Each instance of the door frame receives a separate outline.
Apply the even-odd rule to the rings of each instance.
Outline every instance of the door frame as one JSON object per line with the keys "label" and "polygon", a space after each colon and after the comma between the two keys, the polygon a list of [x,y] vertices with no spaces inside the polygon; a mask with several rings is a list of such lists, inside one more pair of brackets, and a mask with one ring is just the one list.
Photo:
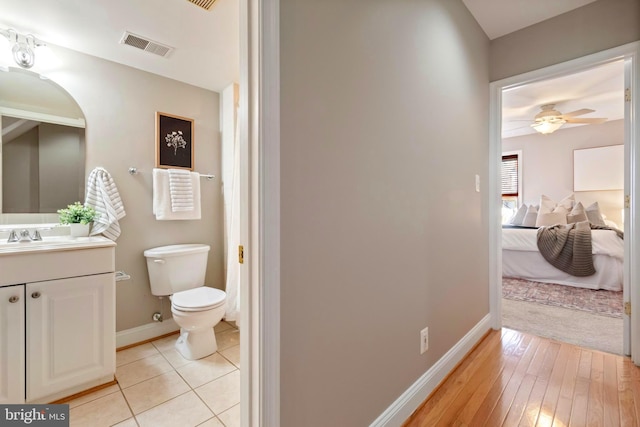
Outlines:
{"label": "door frame", "polygon": [[638,111],[640,111],[640,42],[635,42],[603,51],[490,83],[490,119],[489,136],[490,140],[489,189],[489,255],[490,311],[492,318],[492,327],[499,330],[502,326],[502,263],[500,202],[500,172],[502,108],[501,97],[503,90],[520,86],[538,81],[573,73],[616,60],[624,59],[630,61],[629,84],[631,100],[625,111],[625,194],[630,196],[630,204],[625,209],[625,259],[624,263],[625,289],[632,307],[630,319],[625,325],[630,334],[625,340],[631,344],[624,351],[630,353],[633,363],[640,366],[640,286],[637,281],[640,277],[640,264],[630,262],[640,254],[640,219],[638,215],[640,192],[640,185],[634,185],[640,177],[640,150],[638,146]]}
{"label": "door frame", "polygon": [[240,0],[240,56],[239,121],[241,169],[241,198],[241,243],[245,248],[240,281],[241,413],[241,426],[246,427],[276,427],[280,425],[280,162],[280,149],[279,0]]}

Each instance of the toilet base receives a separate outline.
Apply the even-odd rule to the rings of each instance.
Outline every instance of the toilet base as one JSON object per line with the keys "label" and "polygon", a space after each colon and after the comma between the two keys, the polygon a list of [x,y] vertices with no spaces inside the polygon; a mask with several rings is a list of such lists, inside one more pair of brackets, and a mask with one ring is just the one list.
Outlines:
{"label": "toilet base", "polygon": [[216,352],[218,347],[213,327],[197,330],[188,331],[181,327],[180,335],[175,344],[176,349],[185,359],[192,360],[196,360],[210,355]]}

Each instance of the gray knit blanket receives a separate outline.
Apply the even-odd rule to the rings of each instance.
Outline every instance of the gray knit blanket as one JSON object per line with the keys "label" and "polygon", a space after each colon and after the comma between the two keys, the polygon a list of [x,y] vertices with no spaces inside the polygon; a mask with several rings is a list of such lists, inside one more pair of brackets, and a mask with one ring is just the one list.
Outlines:
{"label": "gray knit blanket", "polygon": [[596,273],[593,263],[591,236],[591,227],[588,221],[584,221],[576,223],[539,228],[537,234],[537,246],[542,256],[552,265],[560,270],[577,277],[583,277],[592,275]]}

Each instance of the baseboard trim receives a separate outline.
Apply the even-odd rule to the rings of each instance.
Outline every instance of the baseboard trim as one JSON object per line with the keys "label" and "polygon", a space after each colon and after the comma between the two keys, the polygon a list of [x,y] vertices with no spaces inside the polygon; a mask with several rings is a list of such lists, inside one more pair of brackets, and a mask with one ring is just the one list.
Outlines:
{"label": "baseboard trim", "polygon": [[170,318],[161,322],[156,322],[147,324],[126,330],[120,331],[116,333],[116,348],[119,348],[127,346],[164,335],[172,332],[179,331],[179,327],[172,318]]}
{"label": "baseboard trim", "polygon": [[484,336],[491,327],[491,315],[488,314],[479,322],[457,343],[379,416],[369,427],[400,427],[427,398],[430,394]]}

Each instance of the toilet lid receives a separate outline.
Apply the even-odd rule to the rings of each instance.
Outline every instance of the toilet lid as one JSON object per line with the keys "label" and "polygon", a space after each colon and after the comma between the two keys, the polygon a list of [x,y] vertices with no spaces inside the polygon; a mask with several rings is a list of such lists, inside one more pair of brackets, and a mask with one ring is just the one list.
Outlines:
{"label": "toilet lid", "polygon": [[171,298],[172,304],[176,309],[186,311],[200,311],[215,308],[225,303],[226,297],[226,293],[221,290],[204,286],[179,292],[173,294]]}

